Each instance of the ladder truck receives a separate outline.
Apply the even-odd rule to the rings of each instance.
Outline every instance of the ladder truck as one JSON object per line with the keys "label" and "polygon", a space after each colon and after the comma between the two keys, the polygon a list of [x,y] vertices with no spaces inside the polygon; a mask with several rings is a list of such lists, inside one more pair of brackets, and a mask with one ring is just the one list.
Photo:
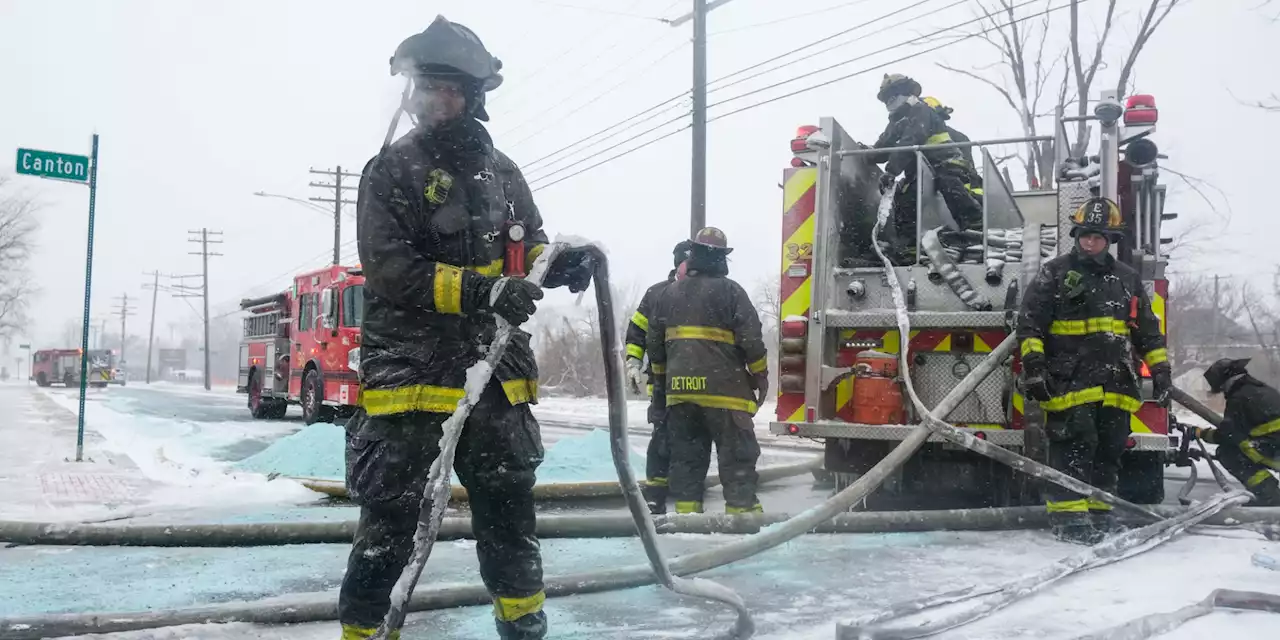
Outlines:
{"label": "ladder truck", "polygon": [[[1177,215],[1164,213],[1166,187],[1159,183],[1159,151],[1151,139],[1159,115],[1152,96],[1133,95],[1123,102],[1112,92],[1096,102],[1091,118],[1057,117],[1054,136],[957,143],[982,149],[983,230],[945,254],[971,288],[958,293],[929,254],[930,233],[956,227],[946,204],[933,187],[933,173],[920,148],[899,149],[916,155],[917,226],[915,262],[887,269],[849,258],[857,250],[850,237],[869,233],[881,203],[880,170],[870,159],[873,151],[856,142],[834,118],[821,118],[819,126],[802,127],[792,142],[792,165],[784,170],[778,404],[770,433],[824,442],[824,468],[841,489],[881,460],[919,421],[902,390],[897,356],[905,349],[913,383],[924,405],[934,407],[980,360],[1014,330],[1021,292],[1044,261],[1071,250],[1069,216],[1092,195],[1105,195],[1120,204],[1126,224],[1125,239],[1111,250],[1140,273],[1163,332],[1166,328],[1168,287],[1162,223]],[[868,508],[948,508],[1038,503],[1038,487],[1007,467],[934,438],[869,500]],[[994,444],[1044,461],[1043,413],[1016,387],[1019,359],[1016,352],[951,413],[940,418]],[[1163,467],[1173,461],[1168,410],[1151,401],[1150,373],[1135,354],[1135,370],[1141,370],[1144,404],[1132,417],[1120,482],[1120,496],[1142,504],[1164,500]],[[1011,188],[987,149],[992,145],[1054,142],[1056,184],[1020,191]],[[1101,131],[1096,156],[1072,157],[1068,150],[1066,124],[1090,119]],[[900,336],[888,278],[896,278],[905,292],[911,335]]]}

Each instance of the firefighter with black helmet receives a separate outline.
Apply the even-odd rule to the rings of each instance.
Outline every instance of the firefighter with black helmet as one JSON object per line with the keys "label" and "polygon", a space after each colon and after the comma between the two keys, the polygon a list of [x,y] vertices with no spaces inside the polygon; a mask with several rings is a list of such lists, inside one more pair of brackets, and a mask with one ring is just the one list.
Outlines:
{"label": "firefighter with black helmet", "polygon": [[[916,80],[902,74],[885,74],[876,98],[887,106],[890,123],[873,146],[878,149],[927,145],[939,145],[953,142],[942,117],[928,104],[920,99],[922,88]],[[935,185],[960,229],[981,229],[983,222],[981,185],[973,182],[973,168],[959,149],[952,147],[925,151],[924,156],[934,173]],[[884,187],[894,189],[892,242],[899,263],[914,262],[917,231],[917,175],[916,156],[912,151],[872,155],[873,162],[885,163]],[[904,180],[893,183],[900,174]]]}
{"label": "firefighter with black helmet", "polygon": [[760,319],[745,290],[728,276],[727,255],[732,251],[722,230],[708,226],[695,235],[685,267],[687,275],[664,288],[649,323],[647,348],[655,383],[655,403],[665,407],[671,454],[669,488],[677,513],[702,513],[706,477],[714,444],[728,514],[762,512],[756,493],[758,478],[755,466],[760,453],[752,418],[768,394],[767,360]]}
{"label": "firefighter with black helmet", "polygon": [[[467,369],[479,360],[496,333],[496,316],[517,327],[534,313],[542,290],[521,278],[548,240],[529,188],[516,163],[496,149],[485,127],[484,94],[502,84],[501,65],[470,29],[439,16],[427,29],[404,40],[391,59],[392,75],[405,75],[412,84],[401,107],[415,118],[414,130],[382,149],[364,168],[358,195],[358,246],[365,279],[360,375],[362,389],[359,408],[347,426],[346,484],[361,513],[338,603],[344,640],[369,637],[385,616],[392,588],[411,552],[425,482],[439,451],[443,423],[463,397]],[[493,599],[498,637],[511,640],[541,639],[546,635],[542,564],[536,535],[532,487],[543,452],[538,425],[528,407],[537,400],[537,370],[527,333],[518,330],[464,426],[456,449],[455,472],[468,491],[481,576]],[[551,265],[543,286],[586,290],[593,269],[586,250],[568,250]]]}
{"label": "firefighter with black helmet", "polygon": [[[1124,225],[1118,205],[1107,198],[1095,197],[1083,204],[1072,216],[1073,251],[1045,263],[1024,294],[1017,330],[1020,343],[1023,391],[1045,411],[1049,463],[1057,470],[1114,494],[1117,488],[1120,462],[1130,431],[1130,416],[1141,406],[1137,352],[1150,368],[1156,401],[1167,403],[1172,384],[1164,337],[1138,272],[1110,255],[1108,247],[1122,239]],[[1054,535],[1063,540],[1092,545],[1118,529],[1109,504],[1048,484],[1046,502]]]}
{"label": "firefighter with black helmet", "polygon": [[1222,424],[1217,428],[1193,428],[1193,434],[1207,442],[1217,444],[1215,458],[1254,494],[1255,499],[1251,504],[1258,506],[1280,506],[1280,485],[1275,474],[1280,468],[1280,392],[1250,375],[1246,369],[1249,359],[1224,358],[1215,362],[1203,373],[1212,393],[1222,393],[1227,400]]}
{"label": "firefighter with black helmet", "polygon": [[[952,142],[970,142],[970,138],[962,132],[954,128],[951,123],[951,116],[954,112],[954,109],[946,105],[938,98],[931,96],[926,96],[920,99],[936,112],[944,123],[944,127]],[[971,168],[976,168],[973,153],[973,147],[963,147],[958,149]]]}
{"label": "firefighter with black helmet", "polygon": [[642,388],[647,388],[651,401],[648,410],[648,422],[653,425],[653,431],[647,448],[646,463],[647,482],[642,488],[650,512],[656,515],[665,513],[668,492],[670,460],[669,435],[665,420],[666,408],[655,402],[651,373],[644,365],[647,337],[654,308],[663,290],[677,279],[677,273],[681,265],[687,260],[692,242],[684,239],[673,248],[674,264],[666,279],[653,285],[646,290],[627,327],[626,334],[626,363],[627,375],[634,392],[639,393]]}

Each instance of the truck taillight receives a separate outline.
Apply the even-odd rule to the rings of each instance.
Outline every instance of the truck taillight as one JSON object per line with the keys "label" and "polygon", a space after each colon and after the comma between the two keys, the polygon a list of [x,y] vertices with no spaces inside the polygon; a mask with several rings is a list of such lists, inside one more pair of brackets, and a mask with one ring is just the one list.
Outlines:
{"label": "truck taillight", "polygon": [[1140,373],[1143,378],[1151,378],[1151,372],[1148,366],[1144,361],[1140,365]]}
{"label": "truck taillight", "polygon": [[1123,119],[1125,125],[1155,125],[1158,120],[1158,110],[1154,97],[1147,94],[1140,94],[1127,97]]}
{"label": "truck taillight", "polygon": [[808,150],[808,137],[819,130],[819,127],[811,125],[806,125],[798,128],[795,137],[791,142],[791,151],[795,154],[802,153]]}
{"label": "truck taillight", "polygon": [[808,318],[798,317],[795,319],[788,319],[783,322],[781,328],[782,337],[787,338],[803,338],[807,335]]}

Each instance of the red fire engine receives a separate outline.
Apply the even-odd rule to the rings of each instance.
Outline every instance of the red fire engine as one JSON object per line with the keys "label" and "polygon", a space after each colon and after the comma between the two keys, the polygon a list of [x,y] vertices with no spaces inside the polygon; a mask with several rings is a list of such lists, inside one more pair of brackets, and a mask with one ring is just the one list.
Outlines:
{"label": "red fire engine", "polygon": [[[47,387],[53,384],[62,384],[68,387],[78,386],[80,382],[81,364],[81,349],[47,349],[38,351],[32,354],[31,379],[36,381],[39,387]],[[91,386],[100,388],[118,382],[113,365],[114,353],[108,350],[90,350],[88,354],[89,364],[88,379]]]}
{"label": "red fire engine", "polygon": [[363,306],[363,278],[359,269],[335,265],[297,275],[291,289],[277,294],[242,301],[240,307],[251,314],[245,320],[239,359],[240,364],[237,391],[248,395],[248,406],[254,419],[283,418],[289,404],[300,404],[306,424],[331,421],[339,414],[348,414],[354,410],[359,396],[358,375],[361,313]]}

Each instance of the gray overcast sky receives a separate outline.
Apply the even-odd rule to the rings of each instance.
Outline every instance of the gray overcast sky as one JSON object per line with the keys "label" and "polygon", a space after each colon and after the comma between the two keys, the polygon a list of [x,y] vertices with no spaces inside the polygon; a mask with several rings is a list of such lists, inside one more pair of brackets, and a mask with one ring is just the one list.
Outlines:
{"label": "gray overcast sky", "polygon": [[[387,58],[402,39],[426,27],[437,12],[473,28],[505,65],[506,84],[490,95],[496,144],[523,164],[679,93],[689,86],[690,28],[609,13],[675,17],[691,8],[689,0],[472,0],[468,2],[184,1],[0,0],[0,149],[7,174],[17,146],[87,154],[90,132],[103,136],[95,260],[94,316],[106,316],[112,295],[142,296],[142,272],[198,273],[186,231],[206,227],[226,232],[210,270],[213,313],[230,311],[241,296],[285,288],[293,270],[327,263],[333,230],[322,215],[294,203],[251,196],[260,190],[310,197],[308,167],[359,170],[381,142],[400,87],[387,73]],[[1280,118],[1239,104],[1280,90],[1278,29],[1246,1],[1199,0],[1175,11],[1146,49],[1137,70],[1138,90],[1156,95],[1161,108],[1160,142],[1170,167],[1210,180],[1229,195],[1234,214],[1228,227],[1184,188],[1178,187],[1168,209],[1213,220],[1220,251],[1175,265],[1177,271],[1216,270],[1268,283],[1276,264],[1272,156],[1280,138]],[[724,229],[735,248],[732,274],[747,286],[778,271],[779,258],[780,173],[790,159],[787,144],[797,126],[835,115],[854,136],[871,142],[885,124],[884,108],[873,98],[883,68],[716,122],[710,126],[709,223]],[[617,278],[643,286],[665,275],[671,246],[688,232],[688,131],[535,194],[550,231],[596,238],[610,250]],[[737,0],[711,14],[710,78],[722,75],[913,2],[825,0]],[[17,179],[46,203],[33,270],[41,290],[31,332],[39,346],[52,346],[81,308],[87,189],[25,177]],[[954,124],[975,139],[1018,134],[1012,112],[990,89],[937,68],[935,62],[977,66],[993,61],[988,46],[971,41],[887,67],[914,76],[956,109]],[[974,4],[938,0],[881,24],[923,14],[922,18],[892,30],[868,30],[852,43],[782,71],[711,94],[711,103],[969,19]],[[904,48],[711,110],[714,115],[782,92],[898,58],[918,49]],[[1126,47],[1143,0],[1123,0],[1114,58]],[[194,318],[184,301],[161,299],[159,325]],[[1097,87],[1112,83],[1115,71],[1103,71]],[[832,10],[793,20],[773,21],[827,8]],[[1083,11],[1096,13],[1105,3],[1094,0]],[[1066,14],[1059,11],[1054,22],[1065,31]],[[647,126],[680,115],[675,110]]]}

